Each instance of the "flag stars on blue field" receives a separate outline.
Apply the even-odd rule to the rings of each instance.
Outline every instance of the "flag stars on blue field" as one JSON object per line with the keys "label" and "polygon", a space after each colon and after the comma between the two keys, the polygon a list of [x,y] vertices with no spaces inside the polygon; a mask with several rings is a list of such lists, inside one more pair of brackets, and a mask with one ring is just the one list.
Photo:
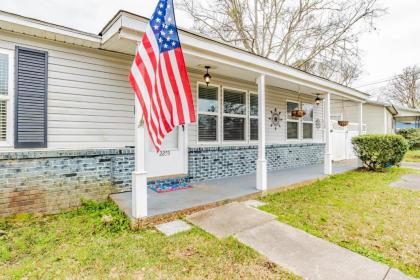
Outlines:
{"label": "flag stars on blue field", "polygon": [[162,52],[172,50],[176,48],[180,47],[180,45],[177,31],[174,18],[174,12],[172,4],[172,0],[162,0],[158,5],[156,10],[150,22],[153,31],[159,44],[160,50]]}

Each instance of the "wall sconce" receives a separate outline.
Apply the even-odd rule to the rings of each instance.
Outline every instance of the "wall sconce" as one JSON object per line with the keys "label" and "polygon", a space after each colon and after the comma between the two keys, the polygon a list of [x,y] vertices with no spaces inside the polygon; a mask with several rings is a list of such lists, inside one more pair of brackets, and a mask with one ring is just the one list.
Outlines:
{"label": "wall sconce", "polygon": [[315,104],[318,105],[320,105],[322,100],[321,99],[319,96],[319,94],[317,94],[317,96],[315,100]]}
{"label": "wall sconce", "polygon": [[210,84],[212,76],[209,73],[209,69],[212,67],[208,66],[205,66],[206,70],[206,75],[205,73],[203,77],[205,82],[208,88],[209,83]]}

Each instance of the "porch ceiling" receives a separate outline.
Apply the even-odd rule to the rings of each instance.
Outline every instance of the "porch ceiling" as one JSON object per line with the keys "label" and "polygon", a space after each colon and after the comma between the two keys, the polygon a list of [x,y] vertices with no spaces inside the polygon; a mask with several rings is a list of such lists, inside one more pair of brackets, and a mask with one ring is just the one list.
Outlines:
{"label": "porch ceiling", "polygon": [[[256,84],[256,80],[261,74],[256,71],[252,71],[248,69],[234,65],[220,62],[215,58],[211,56],[207,56],[201,53],[197,56],[197,52],[190,51],[189,48],[184,48],[184,55],[187,67],[191,70],[197,73],[205,73],[205,65],[211,66],[210,73],[215,76],[230,78]],[[123,29],[119,34],[112,35],[103,46],[103,48],[134,55],[136,47],[136,41],[142,34]],[[270,76],[266,76],[266,85],[268,86],[280,88],[309,95],[322,94],[327,92],[307,86],[302,83],[292,82],[288,80]]]}
{"label": "porch ceiling", "polygon": [[[248,82],[255,84],[258,77],[259,77],[260,73],[236,66],[226,64],[218,61],[210,56],[204,59],[202,54],[199,56],[191,52],[188,48],[184,48],[184,54],[187,67],[195,72],[204,74],[206,65],[211,66],[210,73],[215,76],[223,77],[227,77]],[[111,50],[115,50],[129,54],[135,54],[136,42],[141,34],[127,30],[121,30],[119,34],[113,34],[102,47]],[[324,93],[313,88],[270,76],[267,76],[266,81],[267,86],[277,87],[297,92],[300,92],[304,94],[311,94]]]}
{"label": "porch ceiling", "polygon": [[[204,59],[200,57],[187,53],[186,52],[185,57],[187,67],[197,73],[205,73],[205,65],[211,66],[210,73],[215,76],[231,78],[236,80],[240,80],[255,84],[257,79],[261,75],[260,73],[239,67],[217,62],[211,59]],[[270,76],[266,76],[266,85],[268,86],[280,88],[285,89],[296,92],[300,92],[304,94],[315,94],[320,92],[312,88],[285,80],[277,78]]]}
{"label": "porch ceiling", "polygon": [[[254,83],[256,82],[256,78],[262,74],[266,75],[266,85],[282,88],[307,94],[328,93],[344,97],[350,100],[363,101],[369,96],[364,93],[353,89],[278,63],[237,48],[204,37],[184,30],[179,30],[180,39],[183,43],[183,49],[188,68],[204,71],[204,65],[208,65],[213,66],[212,73],[218,75],[235,78]],[[147,19],[141,17],[127,12],[121,11],[107,26],[101,33],[103,38],[102,47],[104,49],[131,54],[135,53],[136,43],[142,35],[147,25]]]}

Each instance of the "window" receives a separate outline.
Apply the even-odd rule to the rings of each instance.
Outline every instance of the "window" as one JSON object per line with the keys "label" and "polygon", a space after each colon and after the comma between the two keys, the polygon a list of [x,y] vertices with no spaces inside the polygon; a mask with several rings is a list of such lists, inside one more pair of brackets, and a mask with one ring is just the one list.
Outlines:
{"label": "window", "polygon": [[254,93],[250,93],[249,97],[250,111],[249,131],[250,135],[249,138],[252,142],[258,140],[258,95]]}
{"label": "window", "polygon": [[311,104],[303,104],[303,109],[306,113],[306,114],[302,119],[302,127],[303,133],[302,131],[303,139],[313,139],[313,135],[314,113],[314,106]]}
{"label": "window", "polygon": [[299,109],[299,103],[293,102],[287,102],[287,139],[290,140],[295,140],[299,139],[299,118],[293,117],[291,112],[294,110]]}
{"label": "window", "polygon": [[201,142],[218,142],[218,127],[219,105],[219,91],[218,87],[204,85],[200,84],[198,88],[198,140]]}
{"label": "window", "polygon": [[223,91],[223,140],[226,141],[245,141],[246,115],[247,111],[246,104],[246,92],[229,89],[225,88]]}
{"label": "window", "polygon": [[12,75],[12,58],[13,52],[10,52],[0,49],[0,146],[8,146],[12,144],[11,136],[12,124],[11,126],[12,106]]}

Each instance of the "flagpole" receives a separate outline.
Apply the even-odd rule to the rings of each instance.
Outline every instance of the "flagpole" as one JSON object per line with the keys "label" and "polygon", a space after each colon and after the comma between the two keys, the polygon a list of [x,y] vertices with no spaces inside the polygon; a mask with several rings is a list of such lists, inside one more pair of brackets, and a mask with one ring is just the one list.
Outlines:
{"label": "flagpole", "polygon": [[135,97],[135,170],[132,175],[132,214],[133,218],[137,219],[148,216],[147,193],[147,174],[145,166],[145,155],[146,151],[145,138],[145,130],[143,118],[143,113],[141,108],[140,103],[137,97]]}

